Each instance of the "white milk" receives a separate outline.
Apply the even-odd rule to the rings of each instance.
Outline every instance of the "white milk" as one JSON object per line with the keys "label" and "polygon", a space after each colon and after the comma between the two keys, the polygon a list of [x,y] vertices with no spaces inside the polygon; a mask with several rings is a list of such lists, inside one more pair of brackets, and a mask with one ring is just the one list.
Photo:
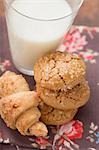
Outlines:
{"label": "white milk", "polygon": [[[20,71],[22,67],[24,70],[33,70],[33,66],[35,62],[39,57],[52,50],[56,49],[63,37],[65,32],[68,31],[69,28],[72,23],[72,16],[67,17],[63,19],[51,21],[43,21],[45,20],[49,20],[63,17],[72,13],[72,10],[70,6],[67,2],[66,0],[15,0],[9,8],[8,11],[7,20],[8,32],[11,50],[12,57],[14,62],[16,66]],[[31,18],[29,18],[25,16],[29,16]],[[17,11],[14,10],[16,9]],[[35,18],[37,19],[32,19]],[[40,19],[42,20],[37,20]]]}

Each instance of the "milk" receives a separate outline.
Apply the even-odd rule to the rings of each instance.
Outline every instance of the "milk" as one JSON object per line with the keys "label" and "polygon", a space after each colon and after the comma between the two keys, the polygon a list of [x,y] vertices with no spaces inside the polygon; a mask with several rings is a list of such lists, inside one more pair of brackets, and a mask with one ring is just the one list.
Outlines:
{"label": "milk", "polygon": [[[72,15],[71,17],[72,10],[70,6],[67,2],[66,0],[14,0],[14,1],[11,5],[8,10],[6,19],[7,21],[9,39],[12,57],[15,65],[20,71],[26,73],[26,69],[28,73],[28,71],[32,71],[33,69],[34,64],[38,58],[42,56],[50,51],[52,51],[56,49],[62,40],[65,32],[68,31],[68,30],[72,23]],[[55,18],[60,18],[67,15],[71,15],[69,17],[65,17],[62,19],[57,19]]]}

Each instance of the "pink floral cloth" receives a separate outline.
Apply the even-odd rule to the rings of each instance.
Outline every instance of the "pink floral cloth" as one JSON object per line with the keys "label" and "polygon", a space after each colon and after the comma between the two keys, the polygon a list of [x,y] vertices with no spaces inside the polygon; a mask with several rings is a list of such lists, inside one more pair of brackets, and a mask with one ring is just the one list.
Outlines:
{"label": "pink floral cloth", "polygon": [[[6,146],[10,147],[10,149],[14,150],[14,148],[18,150],[25,149],[29,150],[30,149],[38,149],[59,150],[99,150],[99,97],[99,28],[93,27],[94,28],[80,26],[76,26],[71,29],[69,33],[65,35],[65,38],[63,44],[58,48],[62,51],[67,51],[71,53],[76,53],[80,55],[84,60],[86,62],[87,68],[87,78],[89,82],[89,84],[91,88],[91,95],[90,100],[87,104],[87,105],[81,108],[75,118],[70,122],[61,126],[48,126],[49,132],[48,136],[44,138],[42,137],[37,138],[35,137],[24,137],[20,135],[17,131],[14,131],[6,127],[6,126],[2,119],[0,119],[0,140],[1,146],[5,149]],[[0,74],[7,70],[11,70],[17,72],[18,72],[14,67],[8,49],[5,49],[3,53],[1,46],[0,49]],[[32,89],[35,84],[32,78],[25,76],[25,77],[29,83]]]}

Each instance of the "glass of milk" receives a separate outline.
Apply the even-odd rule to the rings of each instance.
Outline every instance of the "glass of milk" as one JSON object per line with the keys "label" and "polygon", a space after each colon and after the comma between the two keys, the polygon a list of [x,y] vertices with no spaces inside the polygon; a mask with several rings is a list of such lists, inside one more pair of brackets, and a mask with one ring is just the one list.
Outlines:
{"label": "glass of milk", "polygon": [[84,0],[5,0],[6,12],[6,19],[8,31],[8,35],[9,39],[11,53],[13,61],[13,62],[18,70],[23,73],[29,75],[33,75],[33,67],[38,58],[54,50],[59,46],[62,41],[64,37],[64,34],[69,30],[78,11],[83,1]]}

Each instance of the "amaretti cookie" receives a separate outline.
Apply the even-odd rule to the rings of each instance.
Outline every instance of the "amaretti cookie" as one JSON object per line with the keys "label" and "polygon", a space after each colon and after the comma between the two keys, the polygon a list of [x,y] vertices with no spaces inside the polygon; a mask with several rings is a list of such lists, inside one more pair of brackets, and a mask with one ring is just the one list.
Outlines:
{"label": "amaretti cookie", "polygon": [[29,87],[26,81],[23,77],[22,75],[18,75],[15,73],[10,71],[6,71],[0,78],[0,98],[7,96],[14,93],[25,91],[29,91]]}
{"label": "amaretti cookie", "polygon": [[46,124],[47,125],[61,125],[68,122],[72,120],[77,112],[77,109],[75,109],[64,111],[57,109],[54,108],[43,103],[39,106],[39,107],[41,114],[41,118],[40,118],[42,122]]}
{"label": "amaretti cookie", "polygon": [[37,92],[40,97],[43,101],[44,103],[55,108],[63,110],[74,109],[76,109],[84,105],[88,101],[90,94],[90,90],[88,84],[88,82],[86,81],[83,82],[77,85],[73,88],[66,91],[60,91],[62,90],[56,91],[50,90],[42,87],[39,85],[37,85]]}
{"label": "amaretti cookie", "polygon": [[84,80],[85,75],[86,71],[86,67],[84,62],[81,58],[81,57],[76,54],[72,54],[65,52],[64,53],[60,52],[54,52],[49,54],[39,59],[36,63],[34,67],[34,77],[36,81],[36,83],[40,85],[41,87],[46,88],[50,90],[62,90],[71,89],[78,84]]}

